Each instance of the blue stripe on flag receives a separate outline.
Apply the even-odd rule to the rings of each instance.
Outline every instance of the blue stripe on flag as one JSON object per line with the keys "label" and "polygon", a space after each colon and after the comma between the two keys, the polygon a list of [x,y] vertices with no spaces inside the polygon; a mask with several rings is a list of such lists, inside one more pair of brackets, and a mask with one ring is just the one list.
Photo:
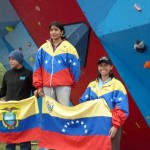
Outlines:
{"label": "blue stripe on flag", "polygon": [[95,117],[91,117],[76,119],[75,120],[59,118],[57,117],[51,116],[47,114],[42,114],[42,130],[44,130],[61,133],[61,134],[72,135],[109,135],[109,131],[112,125],[112,118],[110,117],[101,116]]}
{"label": "blue stripe on flag", "polygon": [[18,127],[14,127],[14,129],[8,129],[8,128],[3,126],[2,121],[0,121],[0,132],[6,133],[9,132],[19,132],[27,130],[34,128],[40,127],[41,125],[41,118],[40,114],[35,114],[37,115],[33,115],[23,120],[19,120],[18,123]]}

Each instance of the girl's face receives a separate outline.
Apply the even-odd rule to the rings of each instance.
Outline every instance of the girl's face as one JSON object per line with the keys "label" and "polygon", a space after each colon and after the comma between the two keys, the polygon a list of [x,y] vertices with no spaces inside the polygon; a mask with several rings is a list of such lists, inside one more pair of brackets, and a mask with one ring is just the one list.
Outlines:
{"label": "girl's face", "polygon": [[60,40],[62,35],[63,35],[63,31],[62,31],[57,27],[53,25],[52,25],[50,29],[50,36],[52,40]]}
{"label": "girl's face", "polygon": [[108,64],[102,62],[102,63],[98,65],[98,70],[100,73],[102,77],[109,77],[109,74],[113,67],[112,65]]}

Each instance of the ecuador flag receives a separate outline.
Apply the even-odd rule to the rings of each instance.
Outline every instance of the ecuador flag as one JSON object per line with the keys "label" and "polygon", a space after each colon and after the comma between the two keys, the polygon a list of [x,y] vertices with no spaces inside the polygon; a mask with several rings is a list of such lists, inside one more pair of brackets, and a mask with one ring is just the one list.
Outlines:
{"label": "ecuador flag", "polygon": [[37,140],[39,136],[39,132],[41,123],[41,119],[40,119],[38,106],[36,97],[33,96],[33,97],[19,101],[12,101],[4,102],[0,101],[0,142],[11,143],[15,143],[24,142],[28,141]]}
{"label": "ecuador flag", "polygon": [[103,99],[99,99],[92,101],[85,102],[78,105],[72,107],[64,106],[60,104],[56,101],[49,97],[45,96],[44,98],[43,96],[42,113],[42,126],[40,138],[40,142],[39,146],[45,148],[49,148],[59,150],[78,150],[76,149],[83,150],[89,149],[96,150],[111,150],[111,141],[109,137],[109,131],[112,125],[112,116],[108,106],[104,100]]}

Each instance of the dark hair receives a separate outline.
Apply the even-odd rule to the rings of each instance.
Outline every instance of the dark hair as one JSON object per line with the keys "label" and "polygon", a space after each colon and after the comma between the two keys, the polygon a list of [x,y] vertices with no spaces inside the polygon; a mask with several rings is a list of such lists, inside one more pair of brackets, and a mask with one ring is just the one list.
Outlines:
{"label": "dark hair", "polygon": [[[112,71],[113,70],[110,70],[109,76],[112,80],[113,77],[115,77]],[[101,75],[99,71],[98,72],[97,77],[98,81],[101,77]]]}
{"label": "dark hair", "polygon": [[57,21],[53,21],[49,26],[49,30],[50,30],[52,26],[56,26],[57,27],[62,31],[63,31],[63,34],[61,38],[64,39],[66,39],[65,34],[65,30],[63,24]]}

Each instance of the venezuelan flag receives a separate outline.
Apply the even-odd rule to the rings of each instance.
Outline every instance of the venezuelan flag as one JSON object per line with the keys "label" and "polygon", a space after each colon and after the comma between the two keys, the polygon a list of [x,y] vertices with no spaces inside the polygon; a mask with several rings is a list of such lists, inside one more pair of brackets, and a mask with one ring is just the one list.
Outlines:
{"label": "venezuelan flag", "polygon": [[49,148],[59,150],[78,150],[76,149],[83,150],[91,149],[94,150],[111,150],[111,141],[109,137],[109,131],[112,125],[112,116],[108,106],[104,100],[103,99],[85,102],[73,107],[64,106],[58,103],[58,102],[47,96],[45,96],[44,98],[43,96],[42,113],[42,126],[40,138],[40,142],[39,146],[45,148]]}
{"label": "venezuelan flag", "polygon": [[41,119],[40,119],[38,106],[36,96],[35,98],[34,96],[20,101],[16,101],[0,102],[0,142],[11,143],[18,143],[28,141],[37,140],[39,136],[40,127],[41,123]]}

